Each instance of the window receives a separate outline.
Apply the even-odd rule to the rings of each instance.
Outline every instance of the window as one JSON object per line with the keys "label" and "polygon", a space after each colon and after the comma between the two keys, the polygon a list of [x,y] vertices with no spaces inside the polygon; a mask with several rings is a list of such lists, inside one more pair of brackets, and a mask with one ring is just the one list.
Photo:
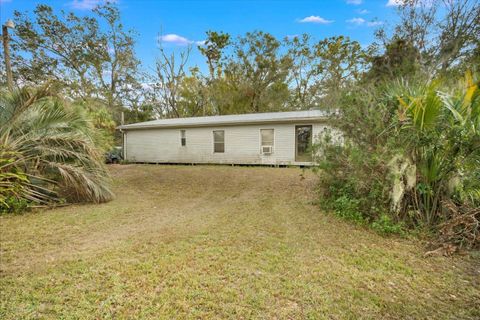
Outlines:
{"label": "window", "polygon": [[274,142],[274,129],[262,129],[260,130],[261,134],[261,146],[269,146],[273,148]]}
{"label": "window", "polygon": [[214,145],[214,152],[217,153],[224,153],[225,148],[224,139],[224,130],[215,130],[217,131],[213,131]]}
{"label": "window", "polygon": [[186,146],[186,130],[180,130],[181,140],[181,146]]}

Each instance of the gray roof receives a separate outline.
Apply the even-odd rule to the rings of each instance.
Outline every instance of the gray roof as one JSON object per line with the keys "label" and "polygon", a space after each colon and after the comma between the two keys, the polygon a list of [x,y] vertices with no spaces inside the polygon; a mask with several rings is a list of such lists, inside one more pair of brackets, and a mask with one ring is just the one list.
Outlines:
{"label": "gray roof", "polygon": [[133,129],[162,128],[185,127],[222,126],[225,125],[250,124],[271,123],[305,122],[318,122],[326,119],[328,115],[327,111],[314,110],[309,110],[307,111],[277,112],[265,113],[259,113],[232,115],[211,116],[201,117],[176,118],[156,120],[119,126],[118,129],[126,130]]}

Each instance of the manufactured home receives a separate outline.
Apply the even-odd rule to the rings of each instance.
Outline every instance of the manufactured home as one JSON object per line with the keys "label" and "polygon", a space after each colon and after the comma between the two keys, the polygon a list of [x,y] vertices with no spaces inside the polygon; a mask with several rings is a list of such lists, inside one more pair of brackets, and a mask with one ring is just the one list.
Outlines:
{"label": "manufactured home", "polygon": [[119,126],[123,136],[124,159],[131,162],[152,163],[197,163],[232,164],[296,165],[305,166],[312,164],[311,146],[314,139],[327,128],[327,114],[318,110],[304,111],[264,113],[182,118],[156,120]]}

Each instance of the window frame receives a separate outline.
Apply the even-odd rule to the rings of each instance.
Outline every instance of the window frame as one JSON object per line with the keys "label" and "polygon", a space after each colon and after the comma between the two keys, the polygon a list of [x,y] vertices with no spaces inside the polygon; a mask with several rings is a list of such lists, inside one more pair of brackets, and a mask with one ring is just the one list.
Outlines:
{"label": "window frame", "polygon": [[180,132],[180,146],[182,147],[186,147],[186,131],[185,129],[181,129]]}
{"label": "window frame", "polygon": [[272,130],[273,134],[272,141],[272,146],[271,144],[272,150],[272,154],[274,153],[275,147],[275,129],[273,128],[260,128],[259,131],[259,145],[260,153],[263,154],[262,149],[262,148],[264,145],[262,139],[262,130]]}
{"label": "window frame", "polygon": [[[213,148],[213,153],[225,153],[225,130],[220,129],[218,130],[212,130]],[[216,142],[215,139],[215,132],[222,132],[223,134],[223,143],[222,141],[223,146],[222,151],[216,151],[216,150],[215,146],[221,142]]]}

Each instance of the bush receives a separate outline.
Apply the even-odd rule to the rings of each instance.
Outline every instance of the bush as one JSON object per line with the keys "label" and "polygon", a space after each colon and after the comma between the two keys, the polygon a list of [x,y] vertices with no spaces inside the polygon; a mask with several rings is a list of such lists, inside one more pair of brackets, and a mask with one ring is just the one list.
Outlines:
{"label": "bush", "polygon": [[363,223],[371,223],[379,218],[388,203],[388,196],[384,191],[385,169],[382,164],[381,158],[373,156],[370,150],[359,148],[354,144],[346,140],[340,144],[332,139],[331,133],[327,132],[315,147],[318,158],[318,168],[322,172],[319,174],[321,195],[326,209],[333,210],[337,216]]}
{"label": "bush", "polygon": [[27,177],[17,166],[21,159],[18,153],[7,151],[5,147],[0,145],[0,214],[11,213],[20,213],[26,209],[29,202],[27,199],[33,198],[32,190],[29,184],[29,181]]}
{"label": "bush", "polygon": [[377,220],[373,221],[371,225],[373,229],[379,233],[384,234],[403,234],[403,224],[394,222],[389,215],[385,214],[382,214]]}
{"label": "bush", "polygon": [[26,211],[29,205],[29,202],[25,199],[17,198],[13,196],[10,196],[5,198],[0,201],[0,214],[17,214],[22,213]]}
{"label": "bush", "polygon": [[108,186],[109,181],[102,154],[95,144],[95,131],[90,120],[82,110],[54,96],[45,88],[38,90],[24,88],[13,92],[0,92],[0,201],[4,208],[22,209],[25,202],[46,205],[59,202],[60,198],[80,202],[86,201],[101,202],[110,200],[113,196]]}
{"label": "bush", "polygon": [[443,223],[453,218],[444,204],[448,201],[454,201],[461,206],[480,207],[480,92],[477,79],[468,74],[456,88],[447,87],[440,81],[411,82],[399,81],[381,86],[366,85],[350,88],[343,94],[341,108],[332,120],[334,124],[342,133],[342,139],[334,139],[332,133],[322,136],[316,146],[322,196],[337,215],[368,223],[376,230],[383,233],[400,233],[405,229],[424,227],[435,230]]}
{"label": "bush", "polygon": [[345,195],[339,197],[334,200],[333,205],[334,212],[339,216],[353,221],[360,222],[365,221],[359,209],[360,200],[356,199],[352,199]]}

